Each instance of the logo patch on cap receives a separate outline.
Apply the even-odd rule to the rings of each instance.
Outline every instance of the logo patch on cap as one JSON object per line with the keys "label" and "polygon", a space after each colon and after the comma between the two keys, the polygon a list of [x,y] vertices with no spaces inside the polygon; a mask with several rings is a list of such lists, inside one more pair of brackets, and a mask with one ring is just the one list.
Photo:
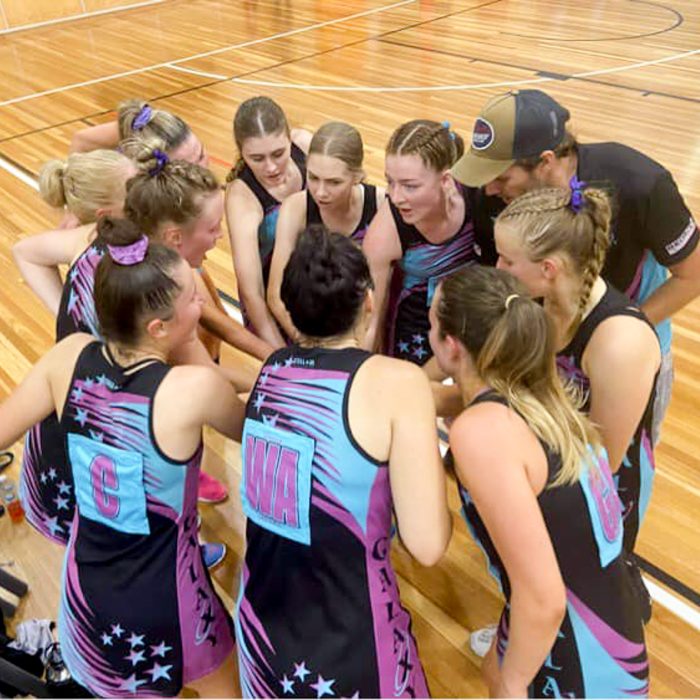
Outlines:
{"label": "logo patch on cap", "polygon": [[472,138],[472,147],[476,150],[483,150],[489,147],[493,143],[495,136],[494,130],[491,124],[487,121],[480,117],[476,119],[473,131]]}

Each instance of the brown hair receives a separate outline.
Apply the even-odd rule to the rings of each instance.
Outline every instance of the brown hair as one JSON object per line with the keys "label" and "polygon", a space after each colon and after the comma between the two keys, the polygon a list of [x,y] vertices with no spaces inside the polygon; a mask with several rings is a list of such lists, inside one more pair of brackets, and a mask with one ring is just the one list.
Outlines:
{"label": "brown hair", "polygon": [[349,124],[342,122],[329,122],[322,125],[314,134],[310,143],[309,154],[323,155],[339,159],[353,172],[362,173],[362,168],[364,152],[362,138],[358,130]]}
{"label": "brown hair", "polygon": [[[566,130],[562,140],[553,150],[555,157],[559,159],[578,153],[578,143],[575,137],[570,131]],[[527,171],[533,171],[541,161],[541,155],[537,155],[517,160],[514,165],[521,167]]]}
{"label": "brown hair", "polygon": [[463,344],[474,361],[479,377],[507,400],[510,406],[521,415],[536,435],[561,456],[562,469],[551,486],[573,483],[578,479],[582,462],[589,455],[589,445],[598,448],[601,441],[592,425],[584,415],[577,410],[578,398],[563,386],[556,367],[554,329],[544,309],[528,295],[521,283],[505,271],[475,265],[457,272],[442,281],[436,312],[441,336],[451,335]]}
{"label": "brown hair", "polygon": [[[191,129],[181,118],[167,111],[155,108],[144,100],[132,99],[120,103],[118,107],[118,122],[120,141],[136,136],[147,138],[157,138],[164,142],[166,151],[172,151],[181,145],[191,135]],[[143,115],[144,109],[150,109],[150,117],[141,128],[134,127],[134,122],[138,115]]]}
{"label": "brown hair", "polygon": [[568,331],[570,337],[576,332],[588,303],[593,286],[603,267],[610,241],[609,237],[611,213],[609,197],[603,190],[587,188],[582,191],[583,202],[581,207],[576,213],[571,206],[572,191],[568,189],[547,188],[533,190],[522,195],[510,203],[498,217],[497,222],[507,222],[516,229],[531,261],[538,262],[555,253],[565,253],[574,273],[581,278],[577,315]]}
{"label": "brown hair", "polygon": [[413,120],[402,125],[393,133],[387,145],[386,150],[386,155],[418,155],[426,166],[438,172],[449,169],[464,153],[464,141],[456,132],[452,131],[446,122],[442,124],[429,120]]}
{"label": "brown hair", "polygon": [[284,133],[290,137],[290,128],[283,110],[280,106],[269,97],[258,96],[249,99],[240,104],[234,117],[233,126],[233,137],[239,152],[239,156],[236,163],[226,177],[226,182],[230,182],[236,179],[245,166],[241,153],[244,142],[249,138],[260,137]]}
{"label": "brown hair", "polygon": [[157,141],[136,140],[130,144],[129,149],[138,165],[143,172],[129,181],[124,209],[125,215],[149,236],[156,236],[160,233],[159,228],[163,223],[170,222],[184,226],[198,218],[202,210],[202,196],[217,192],[220,187],[218,181],[211,171],[197,164],[179,160],[167,161],[161,168],[156,157],[156,151],[163,151],[164,143]]}
{"label": "brown hair", "polygon": [[123,203],[125,192],[125,173],[130,165],[129,159],[123,154],[110,150],[96,150],[85,153],[76,153],[69,155],[66,161],[52,160],[46,163],[42,168],[39,175],[39,187],[42,198],[51,206],[59,208],[65,206],[84,224],[94,222],[97,218],[97,210]]}
{"label": "brown hair", "polygon": [[[143,334],[144,324],[154,318],[167,319],[172,318],[174,301],[182,289],[171,275],[181,260],[177,252],[165,246],[150,242],[143,261],[132,265],[123,265],[114,261],[108,251],[98,265],[95,276],[95,306],[101,334],[106,339],[128,347],[137,345]],[[97,226],[98,240],[111,246],[129,246],[144,236],[138,226],[127,220],[105,216],[100,219]]]}

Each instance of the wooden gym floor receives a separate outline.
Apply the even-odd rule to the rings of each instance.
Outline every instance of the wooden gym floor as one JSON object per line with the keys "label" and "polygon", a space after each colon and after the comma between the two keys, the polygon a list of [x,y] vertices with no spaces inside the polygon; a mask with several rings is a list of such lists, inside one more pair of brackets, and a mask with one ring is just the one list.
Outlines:
{"label": "wooden gym floor", "polygon": [[[235,156],[230,127],[235,108],[244,99],[263,92],[282,103],[293,125],[314,129],[329,118],[355,123],[365,138],[369,180],[383,181],[383,147],[391,131],[402,121],[418,117],[446,120],[467,137],[479,108],[491,95],[516,86],[536,86],[548,91],[572,111],[574,131],[582,141],[617,140],[638,148],[670,168],[697,219],[700,212],[700,7],[696,0],[433,0],[169,0],[157,5],[0,36],[0,276],[0,392],[4,397],[53,342],[53,320],[20,279],[9,250],[22,236],[51,227],[59,217],[39,200],[33,181],[43,161],[65,154],[72,133],[83,126],[109,120],[118,100],[139,95],[184,117],[207,145],[215,171],[222,177]],[[656,603],[648,634],[654,697],[700,696],[700,473],[697,444],[700,431],[700,301],[675,316],[674,352],[677,381],[659,449],[655,490],[638,549],[646,563]],[[468,650],[468,631],[494,621],[501,603],[461,520],[456,518],[455,535],[446,556],[434,569],[421,568],[397,546],[394,556],[404,600],[412,612],[423,661],[435,696],[481,696],[486,692],[478,673],[479,660]],[[32,589],[16,618],[56,617],[62,550],[41,538],[27,525],[12,526],[7,516],[0,521],[0,561],[15,560],[8,570],[24,576]],[[204,537],[226,541],[230,554],[214,579],[234,599],[243,544],[243,521],[237,495],[240,471],[238,446],[212,435],[207,437],[209,471],[228,482],[232,495],[224,505],[202,507]],[[228,243],[222,241],[206,263],[223,293],[237,296]],[[451,503],[457,513],[457,495],[451,492]],[[18,477],[17,463],[8,473]]]}

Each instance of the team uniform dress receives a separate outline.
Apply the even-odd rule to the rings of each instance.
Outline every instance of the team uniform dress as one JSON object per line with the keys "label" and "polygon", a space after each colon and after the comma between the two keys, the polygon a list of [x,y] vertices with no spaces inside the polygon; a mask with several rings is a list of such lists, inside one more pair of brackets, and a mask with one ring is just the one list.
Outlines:
{"label": "team uniform dress", "polygon": [[[267,288],[275,238],[276,227],[280,208],[282,203],[273,197],[257,179],[252,170],[245,164],[237,178],[245,182],[260,204],[264,213],[264,217],[258,229],[258,247],[262,268],[264,288]],[[302,189],[306,188],[306,157],[304,153],[296,144],[292,143],[291,150],[291,157],[301,173],[302,179]],[[245,327],[254,331],[243,307],[241,308]]]}
{"label": "team uniform dress", "polygon": [[[651,393],[644,413],[631,441],[620,468],[614,477],[623,507],[624,529],[624,547],[627,552],[633,552],[638,533],[649,502],[655,471],[654,453],[651,437],[654,413],[655,385]],[[608,285],[605,293],[598,303],[584,319],[569,344],[557,354],[557,365],[563,377],[574,383],[585,398],[584,411],[590,411],[590,382],[582,367],[582,359],[586,348],[597,327],[607,319],[614,316],[629,316],[640,319],[652,327],[645,315],[620,292]]]}
{"label": "team uniform dress", "polygon": [[[350,234],[349,238],[361,246],[368,228],[377,211],[377,201],[376,186],[364,183],[360,183],[363,190],[363,206],[361,216],[357,226],[354,231]],[[319,207],[307,189],[307,206],[306,225],[323,224]]]}
{"label": "team uniform dress", "polygon": [[[648,662],[640,610],[622,554],[623,533],[620,502],[605,457],[596,458],[592,453],[577,483],[543,490],[537,498],[566,589],[567,609],[556,640],[544,664],[537,673],[528,689],[528,697],[642,697],[648,694]],[[496,641],[498,655],[502,659],[508,644],[511,588],[506,571],[475,505],[466,490],[460,487],[464,516],[472,535],[486,556],[490,571],[499,585],[507,601],[498,625]],[[553,482],[561,468],[561,458],[541,442],[547,458],[549,485]],[[507,401],[493,390],[475,398],[471,405],[490,401],[507,405]]]}
{"label": "team uniform dress", "polygon": [[[397,263],[399,276],[394,275],[389,296],[385,330],[385,348],[386,354],[423,365],[433,356],[428,340],[430,326],[428,315],[434,292],[442,278],[467,265],[474,264],[478,261],[470,205],[466,188],[459,183],[455,183],[466,204],[464,218],[458,231],[443,243],[435,244],[427,240],[414,225],[405,223],[395,205],[389,200],[390,209],[396,225],[402,249],[402,259]],[[400,279],[400,289],[396,280]]]}
{"label": "team uniform dress", "polygon": [[306,349],[291,345],[272,354],[263,368],[248,402],[243,437],[243,472],[241,496],[247,520],[247,545],[235,622],[243,697],[425,697],[428,691],[407,611],[401,606],[398,587],[389,556],[392,503],[388,465],[374,460],[355,442],[348,423],[348,398],[353,378],[370,354],[358,349]]}
{"label": "team uniform dress", "polygon": [[154,440],[152,411],[153,398],[171,367],[159,361],[147,359],[124,369],[115,363],[104,344],[96,341],[84,348],[77,361],[61,418],[76,487],[77,506],[64,564],[59,620],[59,635],[63,657],[73,679],[101,697],[173,697],[187,684],[217,669],[234,648],[232,621],[213,588],[197,543],[197,484],[203,445],[186,462],[166,458]]}
{"label": "team uniform dress", "polygon": [[[74,486],[63,435],[55,412],[28,431],[25,442],[19,489],[20,497],[28,520],[41,534],[62,545],[67,544],[75,506]],[[57,317],[56,336],[57,343],[74,332],[84,332],[100,337],[93,298],[94,277],[97,266],[105,251],[105,245],[94,241],[75,261],[68,272],[63,290]]]}

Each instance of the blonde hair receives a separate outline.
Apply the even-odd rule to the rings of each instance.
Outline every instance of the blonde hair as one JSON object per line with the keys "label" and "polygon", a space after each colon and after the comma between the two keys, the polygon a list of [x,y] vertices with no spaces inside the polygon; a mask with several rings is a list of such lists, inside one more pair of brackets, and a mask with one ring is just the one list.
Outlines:
{"label": "blonde hair", "polygon": [[578,313],[567,332],[571,338],[578,329],[590,297],[593,286],[603,267],[610,242],[609,238],[611,211],[609,198],[603,190],[588,188],[582,190],[582,203],[576,212],[571,205],[572,191],[568,189],[547,188],[532,190],[512,201],[498,217],[497,222],[506,222],[516,230],[530,260],[538,262],[556,253],[564,253],[572,267],[572,271],[581,281],[578,303]]}
{"label": "blonde hair", "polygon": [[39,187],[42,198],[50,205],[57,208],[66,206],[83,224],[95,222],[99,209],[107,208],[123,202],[125,195],[125,174],[131,163],[125,155],[112,150],[96,150],[89,152],[71,154],[65,161],[57,160],[48,161],[42,168],[39,175]]}
{"label": "blonde hair", "polygon": [[508,401],[509,405],[522,417],[538,438],[561,456],[562,468],[550,487],[576,483],[580,475],[583,461],[590,457],[590,446],[597,450],[601,447],[600,438],[592,424],[579,410],[579,398],[563,385],[556,367],[554,329],[544,309],[528,296],[522,284],[508,273],[492,268],[476,266],[458,271],[443,281],[436,311],[441,336],[451,335],[463,344],[473,359],[480,378]]}
{"label": "blonde hair", "polygon": [[181,226],[186,226],[199,217],[202,210],[203,196],[220,191],[220,186],[214,174],[206,168],[197,164],[181,160],[167,160],[161,165],[156,156],[157,152],[163,155],[165,144],[155,139],[135,139],[128,142],[128,150],[142,172],[128,182],[124,211],[127,217],[134,222],[149,236],[158,236],[161,224],[171,222]]}
{"label": "blonde hair", "polygon": [[[136,136],[161,139],[165,144],[165,150],[169,152],[175,149],[187,140],[191,133],[190,127],[179,117],[167,111],[155,108],[146,101],[138,99],[131,99],[118,104],[118,122],[120,141]],[[141,124],[134,122],[141,115]],[[148,115],[143,111],[148,110]]]}
{"label": "blonde hair", "polygon": [[342,122],[329,122],[322,125],[314,134],[310,143],[309,154],[323,155],[339,159],[346,165],[351,172],[364,174],[362,169],[364,152],[362,138],[358,130],[349,124]]}
{"label": "blonde hair", "polygon": [[386,146],[386,155],[418,155],[426,166],[439,172],[450,168],[464,153],[464,142],[460,135],[451,130],[448,122],[440,123],[429,120],[414,120],[404,124],[395,130]]}

